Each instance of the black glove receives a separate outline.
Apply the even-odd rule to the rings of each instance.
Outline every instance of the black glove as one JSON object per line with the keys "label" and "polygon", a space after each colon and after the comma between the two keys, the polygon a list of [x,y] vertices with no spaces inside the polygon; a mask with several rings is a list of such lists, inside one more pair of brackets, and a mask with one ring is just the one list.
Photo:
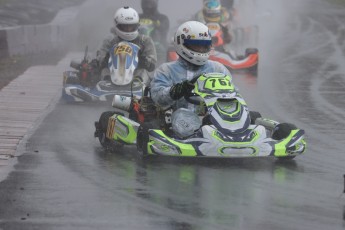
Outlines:
{"label": "black glove", "polygon": [[150,60],[150,59],[144,56],[140,56],[139,59],[138,67],[141,68],[143,68],[150,72],[154,70],[155,68],[155,64],[151,61]]}
{"label": "black glove", "polygon": [[187,80],[184,81],[176,84],[172,86],[169,93],[171,98],[174,100],[180,99],[180,98],[189,94],[194,88],[194,84],[191,83]]}

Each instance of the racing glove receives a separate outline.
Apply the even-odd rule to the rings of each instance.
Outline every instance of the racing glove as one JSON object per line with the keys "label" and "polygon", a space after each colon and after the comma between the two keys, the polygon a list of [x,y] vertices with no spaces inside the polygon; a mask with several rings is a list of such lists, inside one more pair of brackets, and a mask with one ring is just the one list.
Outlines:
{"label": "racing glove", "polygon": [[177,100],[184,96],[188,95],[194,88],[194,84],[191,83],[187,80],[184,81],[180,83],[178,83],[174,85],[170,88],[170,93],[169,91],[170,96],[173,100]]}

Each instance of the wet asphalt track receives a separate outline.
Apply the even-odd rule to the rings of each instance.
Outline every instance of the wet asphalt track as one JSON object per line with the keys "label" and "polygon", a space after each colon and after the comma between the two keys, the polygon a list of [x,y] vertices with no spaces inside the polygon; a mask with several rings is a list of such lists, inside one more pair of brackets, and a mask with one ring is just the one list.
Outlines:
{"label": "wet asphalt track", "polygon": [[0,229],[244,229],[299,229],[304,230],[345,229],[345,197],[343,193],[343,175],[345,171],[345,121],[345,92],[345,43],[344,8],[338,8],[315,0],[300,16],[297,5],[293,6],[297,13],[290,16],[288,22],[279,27],[271,20],[261,27],[259,79],[244,75],[234,75],[235,81],[252,109],[260,111],[262,115],[281,121],[293,122],[307,131],[308,151],[289,163],[280,163],[272,159],[223,161],[173,161],[165,160],[141,161],[135,158],[135,148],[124,148],[118,155],[103,151],[97,140],[93,138],[93,123],[106,108],[99,106],[58,104],[28,141],[25,152],[8,178],[0,184]]}

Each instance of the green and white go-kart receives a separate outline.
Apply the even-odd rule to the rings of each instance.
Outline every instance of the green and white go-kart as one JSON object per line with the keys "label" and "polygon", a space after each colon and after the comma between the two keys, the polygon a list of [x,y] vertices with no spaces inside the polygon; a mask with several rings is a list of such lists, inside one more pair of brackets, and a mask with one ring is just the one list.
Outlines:
{"label": "green and white go-kart", "polygon": [[[143,156],[157,155],[162,156],[187,157],[237,158],[252,157],[275,157],[281,159],[291,159],[305,152],[306,144],[304,137],[305,132],[290,123],[282,123],[262,117],[259,112],[249,111],[246,103],[231,82],[231,76],[217,73],[208,73],[194,78],[191,82],[195,85],[194,92],[186,98],[188,102],[193,104],[204,114],[197,122],[195,113],[189,114],[187,110],[181,109],[174,112],[172,117],[173,123],[168,122],[170,113],[166,111],[159,111],[152,103],[146,92],[142,98],[133,97],[129,98],[118,95],[114,97],[113,106],[122,110],[103,112],[99,120],[95,124],[96,129],[95,133],[103,147],[114,150],[123,145],[136,145],[139,154]],[[119,106],[115,101],[121,100],[122,105],[124,101],[128,100],[127,106]]]}

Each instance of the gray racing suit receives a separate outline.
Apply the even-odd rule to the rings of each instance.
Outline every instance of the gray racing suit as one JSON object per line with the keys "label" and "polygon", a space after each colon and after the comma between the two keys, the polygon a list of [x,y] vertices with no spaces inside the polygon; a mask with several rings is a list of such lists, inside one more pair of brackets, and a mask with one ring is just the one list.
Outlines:
{"label": "gray racing suit", "polygon": [[164,109],[168,109],[171,105],[174,110],[181,108],[187,108],[191,109],[195,111],[195,107],[191,106],[183,97],[181,99],[174,101],[170,96],[170,89],[173,85],[184,81],[185,80],[191,80],[195,76],[200,75],[204,73],[223,73],[227,75],[231,75],[224,65],[214,61],[208,60],[206,64],[202,66],[193,66],[181,58],[176,61],[162,64],[160,67],[155,70],[153,78],[150,85],[151,89],[151,96],[154,102],[158,105]]}
{"label": "gray racing suit", "polygon": [[[139,34],[137,38],[131,41],[129,41],[139,46],[140,48],[138,56],[138,66],[134,72],[134,76],[140,76],[145,82],[149,82],[151,78],[152,72],[155,68],[157,60],[157,56],[154,44],[151,38],[145,35]],[[100,64],[101,68],[101,74],[102,80],[106,76],[111,74],[108,68],[109,51],[111,47],[120,42],[124,40],[115,34],[113,29],[111,31],[114,36],[104,40],[102,45],[97,55],[97,59]]]}

